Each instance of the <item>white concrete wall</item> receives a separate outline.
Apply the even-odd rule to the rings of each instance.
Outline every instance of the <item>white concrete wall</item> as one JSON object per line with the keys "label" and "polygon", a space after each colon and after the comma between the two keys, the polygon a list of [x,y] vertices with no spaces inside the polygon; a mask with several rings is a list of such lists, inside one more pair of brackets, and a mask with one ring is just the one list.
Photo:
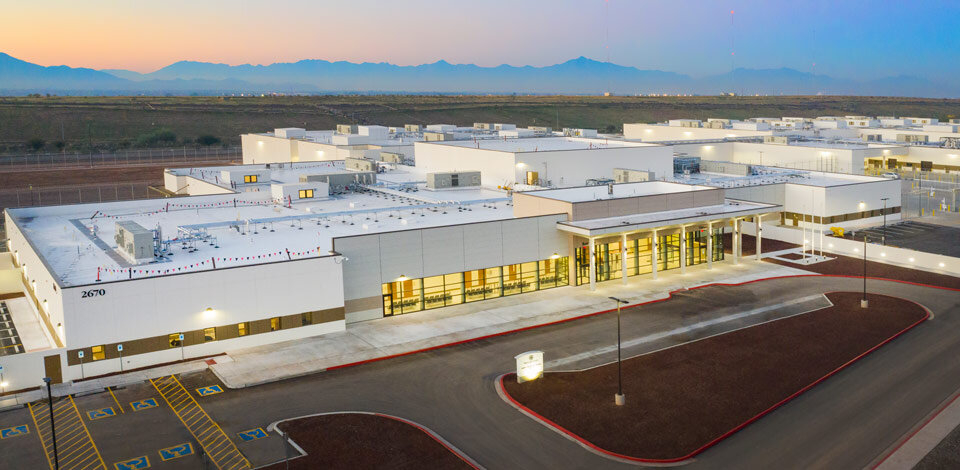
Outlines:
{"label": "white concrete wall", "polygon": [[733,162],[733,155],[734,143],[730,142],[724,142],[722,143],[700,144],[679,144],[671,146],[675,153],[685,153],[691,156],[695,156],[700,157],[704,160],[725,161]]}
{"label": "white concrete wall", "polygon": [[824,148],[789,145],[738,142],[733,144],[733,161],[739,163],[754,164],[811,170],[819,170],[848,173],[863,174],[863,164],[862,157],[857,161],[852,150],[848,149]]}
{"label": "white concrete wall", "polygon": [[33,292],[40,304],[41,311],[49,320],[50,326],[61,343],[65,343],[65,322],[63,312],[63,292],[58,283],[45,264],[10,216],[5,212],[5,222],[9,248],[12,253],[17,264],[21,266],[20,270],[27,278],[28,289]]}
{"label": "white concrete wall", "polygon": [[456,146],[415,142],[416,167],[423,172],[480,171],[483,186],[500,186],[514,184],[516,176],[516,161],[513,153]]}
{"label": "white concrete wall", "polygon": [[760,131],[729,129],[689,128],[667,126],[638,123],[624,123],[624,138],[631,140],[639,140],[645,142],[691,140],[708,139],[720,139],[728,137],[740,137],[772,135],[773,131]]}
{"label": "white concrete wall", "polygon": [[[523,182],[527,171],[537,171],[541,180],[549,180],[556,187],[582,186],[589,178],[612,178],[614,168],[625,168],[634,170],[653,171],[658,179],[673,175],[673,151],[671,147],[663,146],[643,146],[641,147],[618,147],[599,149],[555,151],[525,152],[515,154],[516,162],[512,168],[516,182]],[[517,164],[523,164],[523,168],[517,168]]]}
{"label": "white concrete wall", "polygon": [[[874,261],[953,276],[960,276],[960,259],[948,256],[868,243],[867,248],[867,260]],[[859,241],[829,237],[825,235],[823,239],[823,252],[854,257],[863,257],[863,242]],[[764,223],[763,228],[763,237],[785,241],[798,244],[802,243],[804,235],[802,230],[787,227],[775,226]],[[744,233],[754,234],[753,224],[744,223]],[[817,251],[820,247],[818,240]]]}
{"label": "white concrete wall", "polygon": [[[556,229],[556,222],[567,219],[565,214],[533,217],[348,237],[334,238],[334,250],[350,259],[344,263],[344,298],[347,306],[346,323],[382,317],[381,283],[396,281],[400,276],[419,278],[546,259],[557,253],[564,257],[568,255],[567,237]],[[371,308],[350,311],[351,301],[365,300]]]}
{"label": "white concrete wall", "polygon": [[[271,195],[274,200],[280,201],[284,204],[288,202],[288,196],[293,203],[311,201],[315,201],[319,199],[327,199],[329,196],[329,184],[326,182],[315,181],[315,182],[281,184],[271,184]],[[314,190],[313,198],[308,198],[300,199],[299,190]]]}
{"label": "white concrete wall", "polygon": [[[65,371],[67,367],[64,355],[66,350],[62,348],[4,356],[0,357],[0,364],[3,368],[4,381],[8,382],[7,391],[23,390],[40,386],[44,384],[42,379],[46,376],[45,372],[44,357],[56,354],[61,354],[61,370]],[[70,379],[64,376],[65,381]]]}
{"label": "white concrete wall", "polygon": [[244,164],[257,164],[287,162],[296,161],[297,153],[297,143],[300,141],[259,134],[242,134],[241,138],[243,161]]}
{"label": "white concrete wall", "polygon": [[[339,307],[343,306],[343,272],[332,256],[180,274],[94,284],[63,289],[63,305],[68,333],[66,347],[72,349],[194,330],[216,326]],[[84,298],[81,294],[88,289],[103,289],[105,294]],[[212,315],[206,312],[207,307],[215,310]]]}
{"label": "white concrete wall", "polygon": [[298,161],[304,162],[307,161],[328,161],[342,159],[337,156],[337,148],[335,145],[304,141],[297,141],[296,144],[298,147]]}

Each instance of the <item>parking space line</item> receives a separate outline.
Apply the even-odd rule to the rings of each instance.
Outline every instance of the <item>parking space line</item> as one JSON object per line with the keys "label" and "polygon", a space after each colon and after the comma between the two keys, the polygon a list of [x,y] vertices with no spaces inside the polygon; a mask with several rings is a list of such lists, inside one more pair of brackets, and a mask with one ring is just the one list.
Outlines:
{"label": "parking space line", "polygon": [[122,406],[118,400],[117,399],[112,389],[112,387],[107,387],[107,389],[113,399],[117,405],[121,413],[121,414],[125,413]]}
{"label": "parking space line", "polygon": [[244,469],[250,468],[250,463],[220,427],[205,411],[194,398],[191,393],[186,390],[176,377],[170,376],[150,380],[161,396],[174,411],[180,421],[188,430],[217,468],[221,470]]}

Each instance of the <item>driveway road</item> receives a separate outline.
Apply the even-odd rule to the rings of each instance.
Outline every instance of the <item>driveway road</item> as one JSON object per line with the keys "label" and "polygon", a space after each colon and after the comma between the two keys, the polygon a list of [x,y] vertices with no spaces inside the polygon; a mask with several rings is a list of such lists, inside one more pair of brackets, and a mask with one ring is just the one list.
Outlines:
{"label": "driveway road", "polygon": [[[197,400],[234,440],[237,432],[287,418],[329,411],[377,411],[407,418],[429,427],[487,468],[624,468],[632,466],[600,457],[530,419],[502,401],[494,391],[495,378],[513,369],[513,355],[527,350],[543,349],[548,360],[582,354],[586,358],[564,368],[586,367],[615,360],[615,352],[591,356],[585,353],[610,345],[616,339],[615,315],[603,315],[413,355],[241,390],[233,390]],[[937,316],[697,457],[689,468],[859,468],[867,465],[960,386],[960,314],[960,296],[957,292],[872,280],[868,289],[919,301]],[[770,280],[734,287],[712,287],[679,293],[674,299],[623,311],[624,339],[637,338],[655,332],[696,325],[703,321],[828,291],[861,289],[863,284],[858,279],[809,277]],[[785,308],[634,346],[625,352],[634,355],[799,311]],[[274,436],[251,443],[238,443],[238,447],[257,465],[282,458],[284,448]],[[140,441],[151,441],[151,430],[133,426],[123,416],[109,419]],[[215,381],[211,373],[207,372],[182,379],[188,389]],[[104,459],[109,465],[117,460],[104,449]],[[6,422],[0,413],[0,428]]]}

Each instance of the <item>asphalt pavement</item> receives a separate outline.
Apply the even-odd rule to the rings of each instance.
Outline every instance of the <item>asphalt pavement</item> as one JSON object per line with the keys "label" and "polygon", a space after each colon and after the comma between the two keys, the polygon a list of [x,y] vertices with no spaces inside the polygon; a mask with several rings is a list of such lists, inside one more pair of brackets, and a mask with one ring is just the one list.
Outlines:
{"label": "asphalt pavement", "polygon": [[[260,386],[195,397],[199,403],[256,466],[280,459],[285,451],[278,437],[244,440],[239,433],[267,426],[277,420],[330,411],[376,411],[410,419],[430,428],[487,468],[618,468],[631,466],[599,456],[518,412],[499,398],[493,385],[498,376],[514,369],[513,355],[532,349],[544,349],[547,361],[577,355],[585,358],[563,368],[594,366],[615,359],[615,352],[588,353],[612,344],[616,337],[616,315],[602,315],[432,351]],[[923,303],[936,316],[697,457],[690,468],[864,468],[891,446],[943,400],[960,388],[960,335],[960,296],[956,292],[883,281],[870,281],[869,291],[903,297]],[[630,339],[683,326],[694,326],[723,315],[759,308],[823,292],[861,289],[859,279],[806,277],[763,281],[736,287],[711,287],[679,293],[674,299],[623,311],[624,339]],[[151,468],[202,468],[198,456],[163,462],[156,456],[159,449],[189,441],[189,435],[170,409],[162,403],[158,408],[103,418],[88,427],[109,468],[122,459],[150,454]],[[679,335],[634,345],[624,353],[629,356],[777,317],[776,311],[701,328],[693,328]],[[39,468],[44,459],[37,437],[26,435],[0,440],[0,453],[11,468]],[[188,391],[218,383],[209,371],[180,378]],[[109,393],[75,398],[81,413],[109,404]],[[0,414],[0,430],[29,419],[29,413],[19,410]],[[128,387],[119,403],[158,395],[147,386]],[[145,425],[144,413],[155,413],[155,424]]]}

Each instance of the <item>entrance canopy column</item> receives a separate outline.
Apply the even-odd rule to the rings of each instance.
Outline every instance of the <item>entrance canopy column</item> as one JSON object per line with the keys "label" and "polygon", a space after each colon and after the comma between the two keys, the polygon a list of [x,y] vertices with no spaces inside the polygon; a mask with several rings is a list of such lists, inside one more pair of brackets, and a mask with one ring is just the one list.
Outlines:
{"label": "entrance canopy column", "polygon": [[652,243],[651,260],[651,269],[652,279],[657,279],[658,257],[658,241],[657,230],[653,229],[651,236]]}
{"label": "entrance canopy column", "polygon": [[756,215],[755,217],[756,235],[755,233],[756,241],[756,259],[757,261],[761,260],[761,235],[762,231],[761,220],[762,219],[761,215]]}
{"label": "entrance canopy column", "polygon": [[708,220],[707,227],[707,234],[708,232],[707,241],[707,263],[708,269],[712,269],[713,247],[713,241],[712,222]]}
{"label": "entrance canopy column", "polygon": [[733,253],[733,264],[740,264],[740,252],[739,248],[738,243],[740,237],[737,236],[737,220],[735,217],[733,220],[733,233],[730,234],[730,241],[734,244],[730,249]]}
{"label": "entrance canopy column", "polygon": [[595,240],[592,236],[589,240],[589,272],[590,290],[595,292],[596,286],[596,274],[595,251]]}
{"label": "entrance canopy column", "polygon": [[621,236],[621,257],[622,283],[627,286],[628,282],[628,267],[627,258],[628,254],[627,243],[627,236],[625,231]]}
{"label": "entrance canopy column", "polygon": [[687,245],[686,230],[685,226],[681,226],[680,237],[680,270],[681,274],[686,274],[687,256]]}

